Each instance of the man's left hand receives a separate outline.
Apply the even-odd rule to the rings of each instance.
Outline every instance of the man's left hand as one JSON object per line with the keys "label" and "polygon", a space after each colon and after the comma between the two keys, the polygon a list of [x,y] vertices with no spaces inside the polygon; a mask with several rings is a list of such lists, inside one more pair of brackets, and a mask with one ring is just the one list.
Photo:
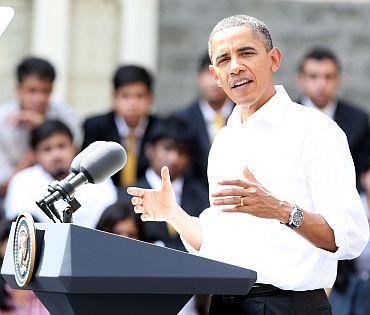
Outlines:
{"label": "man's left hand", "polygon": [[244,212],[258,217],[272,219],[276,219],[283,223],[287,223],[289,220],[289,214],[294,205],[276,198],[265,188],[259,183],[249,169],[245,167],[243,174],[246,180],[224,180],[218,183],[224,186],[234,186],[234,188],[226,188],[212,194],[212,197],[216,197],[213,201],[213,205],[218,206],[226,206],[222,211],[229,212]]}

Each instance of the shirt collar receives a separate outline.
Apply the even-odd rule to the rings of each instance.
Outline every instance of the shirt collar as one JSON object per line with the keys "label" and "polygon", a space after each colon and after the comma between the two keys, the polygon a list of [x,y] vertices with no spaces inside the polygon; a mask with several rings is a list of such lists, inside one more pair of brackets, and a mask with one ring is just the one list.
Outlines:
{"label": "shirt collar", "polygon": [[205,99],[201,98],[199,102],[200,109],[205,121],[208,123],[212,123],[216,114],[220,114],[224,117],[225,121],[230,115],[233,109],[233,103],[231,100],[227,99],[225,103],[217,113],[208,103]]}
{"label": "shirt collar", "polygon": [[43,173],[45,178],[47,178],[48,182],[50,182],[54,181],[54,179],[49,172],[44,169],[44,167],[40,164],[35,164],[34,167],[36,169],[41,173]]}
{"label": "shirt collar", "polygon": [[330,102],[323,108],[321,108],[315,105],[309,97],[305,96],[302,99],[302,105],[313,108],[319,110],[324,113],[329,117],[332,119],[334,119],[335,112],[337,107],[337,102],[335,101]]}
{"label": "shirt collar", "polygon": [[[273,97],[254,113],[247,118],[247,123],[260,120],[264,120],[274,128],[278,128],[286,110],[289,105],[292,101],[282,85],[276,85],[275,88],[276,93],[273,96]],[[242,125],[242,119],[240,107],[236,105],[228,121],[228,126],[238,125]]]}
{"label": "shirt collar", "polygon": [[[127,124],[125,120],[120,116],[116,114],[115,114],[114,118],[120,137],[122,138],[126,137],[129,133],[130,129]],[[134,130],[136,137],[140,138],[144,136],[146,128],[148,124],[148,119],[149,118],[145,117],[140,122],[138,126]]]}

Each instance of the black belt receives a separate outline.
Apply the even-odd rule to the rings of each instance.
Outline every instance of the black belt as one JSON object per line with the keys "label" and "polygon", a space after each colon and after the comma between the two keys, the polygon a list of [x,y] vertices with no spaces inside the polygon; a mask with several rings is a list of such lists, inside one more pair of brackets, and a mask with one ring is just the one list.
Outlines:
{"label": "black belt", "polygon": [[239,300],[261,296],[274,296],[278,295],[280,296],[287,295],[291,295],[308,294],[321,290],[323,291],[323,289],[319,289],[310,291],[301,291],[283,290],[269,284],[265,284],[255,283],[249,292],[245,295],[222,295],[222,299],[226,299]]}
{"label": "black belt", "polygon": [[259,284],[257,283],[253,285],[253,286],[246,296],[247,297],[263,296],[267,296],[276,295],[284,293],[284,290],[278,288],[272,285],[268,284]]}
{"label": "black belt", "polygon": [[274,295],[279,293],[284,290],[282,290],[272,285],[268,284],[263,284],[255,283],[247,295],[222,295],[222,299],[229,300],[243,300],[247,298],[255,297],[260,296],[269,296]]}

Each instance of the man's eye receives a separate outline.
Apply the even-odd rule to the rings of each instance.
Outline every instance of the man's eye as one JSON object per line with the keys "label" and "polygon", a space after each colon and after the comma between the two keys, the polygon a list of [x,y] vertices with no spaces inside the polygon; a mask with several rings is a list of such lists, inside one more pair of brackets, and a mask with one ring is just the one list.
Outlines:
{"label": "man's eye", "polygon": [[335,79],[335,75],[334,75],[328,74],[330,75],[326,75],[325,78],[327,80],[334,80]]}
{"label": "man's eye", "polygon": [[248,51],[244,51],[240,54],[244,56],[249,56],[253,55],[253,52]]}
{"label": "man's eye", "polygon": [[222,58],[218,60],[217,65],[219,65],[223,63],[228,59],[226,58]]}

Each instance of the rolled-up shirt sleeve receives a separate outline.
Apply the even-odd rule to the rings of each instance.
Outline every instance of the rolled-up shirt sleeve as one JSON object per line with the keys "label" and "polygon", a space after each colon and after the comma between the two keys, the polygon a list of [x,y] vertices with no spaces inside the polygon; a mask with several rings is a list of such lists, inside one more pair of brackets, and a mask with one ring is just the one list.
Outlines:
{"label": "rolled-up shirt sleeve", "polygon": [[217,244],[217,239],[214,235],[212,236],[214,230],[217,230],[217,222],[211,217],[215,217],[216,212],[213,207],[209,207],[202,212],[199,217],[193,217],[193,219],[198,221],[201,227],[202,237],[201,244],[199,250],[196,249],[189,244],[185,239],[181,237],[181,239],[187,251],[192,254],[204,256],[208,256],[207,255],[206,251],[212,251],[216,248],[213,247]]}
{"label": "rolled-up shirt sleeve", "polygon": [[[197,255],[199,254],[199,251],[197,250],[192,246],[180,235],[181,240],[185,248],[188,252],[192,254]],[[200,217],[193,217],[194,220],[198,220],[200,223]],[[203,237],[202,238],[203,240]]]}
{"label": "rolled-up shirt sleeve", "polygon": [[334,259],[352,259],[360,255],[367,243],[369,238],[369,227],[367,218],[360,198],[356,188],[356,184],[355,171],[346,136],[337,125],[336,128],[326,128],[322,130],[318,128],[307,135],[305,148],[303,157],[310,191],[314,207],[314,211],[322,216],[334,231],[335,240],[338,250],[334,253],[319,249]]}

